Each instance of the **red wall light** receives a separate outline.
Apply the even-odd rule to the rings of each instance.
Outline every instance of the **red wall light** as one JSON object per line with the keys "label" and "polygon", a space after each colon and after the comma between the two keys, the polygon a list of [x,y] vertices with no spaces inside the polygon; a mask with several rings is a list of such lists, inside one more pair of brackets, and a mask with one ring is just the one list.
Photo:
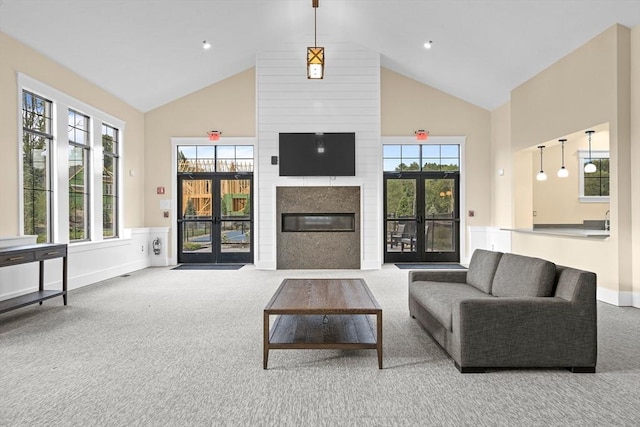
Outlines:
{"label": "red wall light", "polygon": [[210,141],[218,141],[220,138],[221,132],[213,130],[207,132]]}
{"label": "red wall light", "polygon": [[416,139],[422,141],[426,141],[430,132],[423,130],[417,130],[416,132],[415,130]]}

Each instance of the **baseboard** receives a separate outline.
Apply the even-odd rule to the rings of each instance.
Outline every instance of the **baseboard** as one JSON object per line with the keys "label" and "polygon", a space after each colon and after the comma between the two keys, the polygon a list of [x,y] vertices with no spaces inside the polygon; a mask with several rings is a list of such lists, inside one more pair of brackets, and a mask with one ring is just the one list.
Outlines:
{"label": "baseboard", "polygon": [[613,305],[618,306],[629,306],[640,307],[640,294],[632,292],[626,291],[618,291],[602,287],[597,287],[597,300]]}
{"label": "baseboard", "polygon": [[382,264],[380,260],[375,260],[371,261],[362,261],[361,264],[361,270],[378,270],[382,268]]}
{"label": "baseboard", "polygon": [[256,262],[255,263],[255,268],[259,270],[276,270],[277,266],[275,261],[258,261]]}
{"label": "baseboard", "polygon": [[91,272],[83,275],[68,278],[68,289],[70,290],[75,289],[109,279],[149,267],[149,263],[147,259],[143,259],[137,261],[100,270]]}
{"label": "baseboard", "polygon": [[636,308],[640,308],[640,292],[632,292],[631,298],[632,300],[631,305]]}

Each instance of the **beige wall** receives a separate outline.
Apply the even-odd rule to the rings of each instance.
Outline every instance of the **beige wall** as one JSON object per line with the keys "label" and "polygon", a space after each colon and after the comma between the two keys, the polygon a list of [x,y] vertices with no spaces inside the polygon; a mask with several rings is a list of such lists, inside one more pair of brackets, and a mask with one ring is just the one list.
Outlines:
{"label": "beige wall", "polygon": [[[0,32],[0,198],[3,204],[0,220],[0,236],[14,236],[23,233],[19,230],[18,169],[18,131],[20,124],[20,117],[17,81],[17,73],[23,73],[53,88],[125,122],[125,131],[123,139],[124,176],[124,228],[140,227],[144,225],[144,205],[142,201],[142,192],[145,176],[143,153],[144,139],[144,118],[142,113],[67,69],[5,34]],[[134,171],[133,176],[127,172]]]}
{"label": "beige wall", "polygon": [[631,168],[631,190],[632,232],[631,236],[632,242],[632,290],[634,298],[634,305],[640,308],[640,168],[636,167],[640,164],[640,26],[635,26],[631,32],[631,115],[631,139],[630,160],[631,164],[637,166]]}
{"label": "beige wall", "polygon": [[512,200],[513,176],[513,171],[511,155],[511,127],[510,122],[511,104],[509,102],[491,112],[491,152],[493,153],[491,161],[492,199],[491,225],[495,227],[509,228],[513,227],[514,217],[514,212]]}
{"label": "beige wall", "polygon": [[512,116],[512,151],[526,149],[588,127],[613,121],[616,115],[617,92],[617,42],[622,33],[629,32],[624,27],[614,26],[577,49],[523,84],[513,90],[511,94]]}
{"label": "beige wall", "polygon": [[[222,137],[245,136],[254,136],[256,111],[255,92],[255,69],[252,68],[150,111],[145,114],[145,147],[144,158],[147,172],[146,177],[145,195],[146,213],[145,222],[148,227],[175,227],[175,218],[164,218],[160,205],[160,200],[169,200],[176,196],[171,193],[172,184],[175,177],[171,176],[171,137],[207,137],[207,131],[217,130],[222,132]],[[156,187],[165,187],[165,195],[156,195]],[[169,245],[169,251],[172,252],[173,245]]]}
{"label": "beige wall", "polygon": [[[475,210],[475,216],[466,218],[466,226],[486,225],[491,222],[492,203],[491,180],[491,112],[389,70],[382,67],[381,74],[381,136],[412,136],[417,129],[428,130],[432,136],[465,136],[466,140],[464,185],[466,193],[465,206],[467,210]],[[460,254],[463,259],[466,254]]]}
{"label": "beige wall", "polygon": [[[511,125],[511,149],[514,173],[512,198],[514,209],[514,227],[530,226],[532,222],[533,177],[537,171],[533,165],[531,149],[540,144],[599,124],[610,123],[611,178],[611,236],[608,240],[596,242],[586,240],[562,239],[515,233],[512,242],[512,250],[517,253],[539,255],[561,264],[584,266],[598,273],[599,286],[624,293],[631,290],[631,201],[633,196],[630,177],[631,127],[630,93],[631,89],[631,31],[626,27],[615,25],[512,91],[510,123],[503,112],[493,112],[494,125],[503,131]],[[503,201],[502,208],[510,204]]]}

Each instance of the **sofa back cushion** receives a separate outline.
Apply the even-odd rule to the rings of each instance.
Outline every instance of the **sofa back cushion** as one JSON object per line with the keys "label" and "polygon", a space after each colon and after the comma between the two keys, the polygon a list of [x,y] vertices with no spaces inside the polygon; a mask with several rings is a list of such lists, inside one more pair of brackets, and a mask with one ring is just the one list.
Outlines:
{"label": "sofa back cushion", "polygon": [[497,252],[479,249],[476,249],[471,258],[467,274],[466,283],[488,294],[490,294],[492,290],[492,285],[497,267],[502,256],[502,252]]}
{"label": "sofa back cushion", "polygon": [[556,267],[554,263],[538,258],[524,256],[506,253],[502,256],[495,274],[492,287],[492,295],[500,297],[548,297],[553,296],[556,273]]}

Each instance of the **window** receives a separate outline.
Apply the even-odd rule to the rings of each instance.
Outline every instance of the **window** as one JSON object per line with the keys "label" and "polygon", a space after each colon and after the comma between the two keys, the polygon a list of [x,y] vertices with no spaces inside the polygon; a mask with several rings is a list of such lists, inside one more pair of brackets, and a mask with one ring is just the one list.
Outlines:
{"label": "window", "polygon": [[[22,202],[21,207],[21,227],[25,235],[37,235],[37,242],[77,242],[96,241],[119,236],[121,209],[119,198],[121,190],[120,167],[124,122],[25,75],[18,73],[18,84],[21,94],[22,125],[20,139],[22,157],[19,165],[22,178],[20,189]],[[102,181],[97,177],[102,169]]]}
{"label": "window", "polygon": [[68,180],[69,202],[69,241],[89,239],[89,232],[88,219],[90,215],[90,185],[89,180],[90,148],[89,117],[69,108],[68,113]]}
{"label": "window", "polygon": [[460,165],[460,146],[457,144],[425,144],[421,145],[411,144],[385,144],[383,147],[383,164],[384,172],[425,171],[459,171]]}
{"label": "window", "polygon": [[23,133],[22,137],[23,207],[24,235],[37,235],[37,242],[51,242],[52,207],[51,170],[51,150],[53,137],[52,130],[52,102],[44,98],[27,91],[23,91],[22,98],[22,123]]}
{"label": "window", "polygon": [[584,173],[584,165],[590,161],[588,151],[580,150],[579,155],[581,168],[579,168],[580,178],[579,198],[580,202],[588,203],[593,202],[608,202],[610,194],[609,152],[600,150],[591,152],[591,161],[596,167],[596,171],[592,173]]}
{"label": "window", "polygon": [[118,204],[117,183],[118,175],[117,171],[118,159],[119,133],[117,128],[102,123],[102,142],[103,154],[102,177],[103,213],[103,236],[108,238],[117,237],[117,220]]}
{"label": "window", "polygon": [[178,152],[177,159],[178,164],[177,169],[178,173],[221,172],[253,172],[253,147],[245,145],[221,145],[217,146],[209,145],[182,145],[177,147]]}

